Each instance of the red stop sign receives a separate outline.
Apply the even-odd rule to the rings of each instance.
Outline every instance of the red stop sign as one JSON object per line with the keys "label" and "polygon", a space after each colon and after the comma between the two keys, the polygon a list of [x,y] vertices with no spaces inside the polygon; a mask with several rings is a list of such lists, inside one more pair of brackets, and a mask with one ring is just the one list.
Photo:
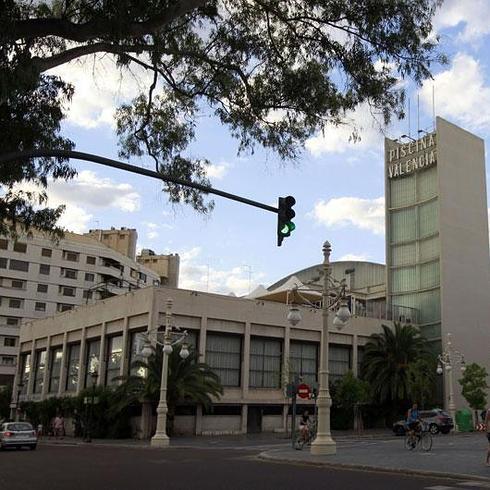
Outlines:
{"label": "red stop sign", "polygon": [[302,383],[303,384],[299,384],[297,388],[297,393],[299,397],[304,399],[309,398],[310,394],[310,386],[306,384]]}

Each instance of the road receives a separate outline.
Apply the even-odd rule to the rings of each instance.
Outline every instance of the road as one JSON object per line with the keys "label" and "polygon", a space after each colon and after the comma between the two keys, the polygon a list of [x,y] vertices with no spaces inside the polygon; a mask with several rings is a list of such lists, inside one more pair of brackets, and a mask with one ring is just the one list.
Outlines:
{"label": "road", "polygon": [[315,489],[341,490],[370,489],[423,490],[490,489],[490,484],[408,476],[403,474],[385,474],[370,472],[325,469],[305,466],[265,462],[255,459],[258,450],[241,448],[229,449],[174,448],[165,450],[138,448],[58,445],[54,446],[39,446],[37,451],[4,451],[0,453],[0,490],[9,490],[181,490],[234,490]]}

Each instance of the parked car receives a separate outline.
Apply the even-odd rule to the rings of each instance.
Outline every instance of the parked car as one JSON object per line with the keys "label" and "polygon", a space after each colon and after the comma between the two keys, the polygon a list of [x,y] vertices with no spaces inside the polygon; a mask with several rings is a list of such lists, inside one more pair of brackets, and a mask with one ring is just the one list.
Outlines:
{"label": "parked car", "polygon": [[28,447],[32,450],[35,450],[37,446],[37,434],[30,423],[24,422],[5,422],[0,427],[0,449],[4,449],[12,447],[19,448],[24,446]]}
{"label": "parked car", "polygon": [[[443,434],[448,434],[454,426],[454,423],[451,417],[444,411],[440,409],[431,409],[433,410],[420,411],[420,417],[428,427],[428,430],[434,435],[440,432]],[[397,435],[404,435],[406,430],[406,420],[400,420],[393,424],[393,432]]]}

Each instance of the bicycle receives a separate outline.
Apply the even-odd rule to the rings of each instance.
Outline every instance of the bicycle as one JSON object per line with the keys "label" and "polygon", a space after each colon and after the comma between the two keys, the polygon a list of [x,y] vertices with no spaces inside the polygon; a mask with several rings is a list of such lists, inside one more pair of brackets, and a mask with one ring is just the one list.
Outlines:
{"label": "bicycle", "polygon": [[413,433],[407,433],[405,437],[404,446],[407,449],[411,451],[418,447],[427,452],[431,450],[432,446],[432,435],[425,424],[423,424],[420,431]]}
{"label": "bicycle", "polygon": [[294,444],[294,448],[298,450],[302,450],[305,445],[311,445],[311,443],[315,438],[317,429],[316,424],[316,420],[308,425],[308,432],[305,438],[302,433],[298,431]]}

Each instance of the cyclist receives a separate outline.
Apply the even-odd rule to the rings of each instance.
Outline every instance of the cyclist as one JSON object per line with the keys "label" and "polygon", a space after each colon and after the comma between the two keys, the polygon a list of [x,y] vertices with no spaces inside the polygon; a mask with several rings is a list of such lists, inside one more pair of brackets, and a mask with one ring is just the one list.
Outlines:
{"label": "cyclist", "polygon": [[412,442],[412,446],[415,447],[416,442],[415,435],[420,432],[421,426],[420,414],[417,403],[414,403],[411,409],[408,410],[407,419],[407,424],[409,431],[409,436]]}
{"label": "cyclist", "polygon": [[301,416],[299,424],[300,434],[303,441],[307,441],[308,439],[309,428],[310,422],[309,414],[308,410],[305,410],[302,416]]}

